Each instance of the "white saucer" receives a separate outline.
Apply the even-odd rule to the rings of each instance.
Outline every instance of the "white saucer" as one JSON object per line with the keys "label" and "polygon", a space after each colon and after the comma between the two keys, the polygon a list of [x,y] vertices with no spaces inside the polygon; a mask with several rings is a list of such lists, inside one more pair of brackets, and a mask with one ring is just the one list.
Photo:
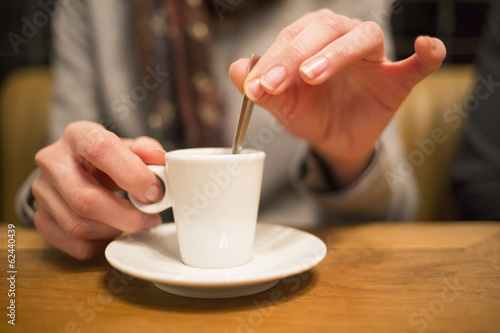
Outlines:
{"label": "white saucer", "polygon": [[115,240],[109,244],[105,251],[105,255],[109,263],[117,269],[129,275],[152,282],[160,289],[169,293],[187,297],[202,298],[229,298],[254,294],[269,289],[278,283],[280,279],[304,272],[319,263],[326,256],[326,246],[319,238],[306,232],[289,227],[262,223],[257,224],[252,260],[247,264],[233,268],[215,269],[203,269],[190,267],[182,263],[178,247],[175,224],[167,223],[151,230],[128,235]]}

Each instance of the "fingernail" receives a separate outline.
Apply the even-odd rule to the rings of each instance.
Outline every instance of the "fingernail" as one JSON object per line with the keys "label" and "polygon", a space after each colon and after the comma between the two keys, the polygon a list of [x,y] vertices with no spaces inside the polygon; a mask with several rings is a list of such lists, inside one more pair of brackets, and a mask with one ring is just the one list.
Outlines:
{"label": "fingernail", "polygon": [[159,225],[161,223],[161,219],[158,214],[154,214],[156,215],[150,215],[146,221],[144,228],[146,229],[150,229],[155,227]]}
{"label": "fingernail", "polygon": [[255,101],[256,101],[261,98],[264,93],[264,91],[261,85],[260,80],[261,79],[256,79],[252,81],[251,81],[247,84],[245,89],[245,93],[250,100]]}
{"label": "fingernail", "polygon": [[277,89],[282,83],[284,80],[286,76],[286,70],[283,66],[279,65],[274,67],[264,75],[261,79],[261,85],[268,89],[268,90],[273,91]]}
{"label": "fingernail", "polygon": [[431,37],[427,35],[423,35],[422,37],[424,37],[428,40],[430,45],[433,50],[437,48],[437,45],[434,39]]}
{"label": "fingernail", "polygon": [[150,150],[157,151],[164,153],[167,153],[164,149],[160,148],[153,147],[149,148]]}
{"label": "fingernail", "polygon": [[319,76],[327,69],[328,65],[328,59],[325,57],[319,57],[310,61],[300,68],[300,69],[308,78],[313,79],[317,78]]}
{"label": "fingernail", "polygon": [[162,191],[160,187],[156,185],[152,185],[146,192],[145,195],[146,199],[150,201],[150,202],[154,202],[158,201],[161,197],[162,193]]}
{"label": "fingernail", "polygon": [[427,37],[430,42],[431,46],[431,47],[434,51],[437,47],[437,44],[434,39],[435,38]]}

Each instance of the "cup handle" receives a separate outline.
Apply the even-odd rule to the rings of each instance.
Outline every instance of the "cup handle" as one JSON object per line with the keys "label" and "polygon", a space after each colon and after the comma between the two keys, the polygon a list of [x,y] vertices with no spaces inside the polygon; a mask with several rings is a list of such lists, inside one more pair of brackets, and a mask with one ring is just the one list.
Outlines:
{"label": "cup handle", "polygon": [[144,203],[140,201],[132,195],[128,194],[130,200],[135,207],[141,211],[145,213],[152,214],[159,213],[163,211],[172,206],[172,202],[170,194],[170,190],[168,184],[166,180],[166,176],[167,168],[164,166],[152,165],[148,165],[148,168],[155,173],[156,176],[163,182],[164,188],[164,194],[161,200],[157,202],[149,204]]}

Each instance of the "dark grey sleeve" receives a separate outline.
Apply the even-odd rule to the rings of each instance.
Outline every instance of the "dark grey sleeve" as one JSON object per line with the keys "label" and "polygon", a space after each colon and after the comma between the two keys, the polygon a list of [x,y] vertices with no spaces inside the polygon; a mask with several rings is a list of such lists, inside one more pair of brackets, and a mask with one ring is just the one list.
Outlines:
{"label": "dark grey sleeve", "polygon": [[374,155],[369,166],[361,176],[352,184],[345,188],[335,190],[328,187],[328,182],[322,169],[313,157],[307,158],[301,172],[296,172],[295,184],[304,195],[320,208],[324,220],[332,222],[381,221],[407,221],[415,218],[419,202],[419,192],[414,175],[409,175],[401,180],[394,181],[391,175],[397,175],[399,166],[398,157],[403,156],[403,149],[396,121],[392,121],[381,135]]}
{"label": "dark grey sleeve", "polygon": [[487,22],[477,62],[478,77],[472,99],[467,103],[469,111],[465,116],[467,118],[463,137],[452,172],[453,190],[458,207],[464,219],[473,220],[500,220],[500,78],[500,2],[495,2],[491,9],[489,18]]}

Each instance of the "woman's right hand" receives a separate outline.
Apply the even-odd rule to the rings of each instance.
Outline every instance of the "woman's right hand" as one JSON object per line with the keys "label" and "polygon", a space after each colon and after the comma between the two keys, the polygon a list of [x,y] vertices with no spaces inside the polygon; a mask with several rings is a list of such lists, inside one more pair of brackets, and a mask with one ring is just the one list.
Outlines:
{"label": "woman's right hand", "polygon": [[48,242],[55,247],[80,260],[85,260],[103,252],[108,243],[123,232],[133,232],[157,226],[161,221],[159,214],[151,215],[140,212],[130,202],[114,193],[120,189],[126,191],[140,200],[147,203],[158,201],[162,195],[162,187],[155,175],[147,168],[147,164],[164,165],[164,152],[161,145],[154,139],[146,137],[134,139],[121,139],[97,123],[81,121],[70,124],[59,141],[40,150],[35,157],[36,162],[42,172],[33,184],[32,190],[37,202],[37,208],[35,216],[35,226]]}

